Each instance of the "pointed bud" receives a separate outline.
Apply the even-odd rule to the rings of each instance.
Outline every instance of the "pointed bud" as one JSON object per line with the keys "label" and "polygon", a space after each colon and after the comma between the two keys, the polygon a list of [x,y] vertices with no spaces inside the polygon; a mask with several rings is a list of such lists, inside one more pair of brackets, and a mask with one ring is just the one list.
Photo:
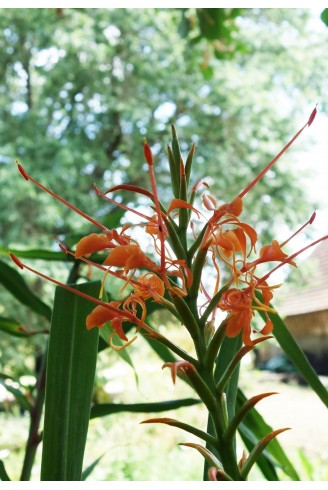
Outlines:
{"label": "pointed bud", "polygon": [[17,166],[20,173],[23,177],[24,179],[28,181],[29,180],[29,176],[28,175],[24,169],[21,164],[18,163],[18,160],[17,163],[16,161],[17,165]]}
{"label": "pointed bud", "polygon": [[10,257],[15,264],[22,269],[24,269],[24,265],[22,263],[14,254],[10,253]]}
{"label": "pointed bud", "polygon": [[149,166],[153,166],[153,156],[150,148],[146,141],[144,143],[144,155],[147,162]]}
{"label": "pointed bud", "polygon": [[308,127],[310,127],[310,126],[313,122],[317,113],[317,105],[316,105],[311,114],[307,123]]}

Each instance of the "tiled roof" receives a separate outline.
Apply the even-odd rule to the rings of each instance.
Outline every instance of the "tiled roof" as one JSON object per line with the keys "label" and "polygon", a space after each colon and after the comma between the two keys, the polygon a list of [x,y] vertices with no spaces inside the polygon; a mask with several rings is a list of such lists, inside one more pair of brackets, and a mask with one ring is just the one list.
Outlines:
{"label": "tiled roof", "polygon": [[301,272],[302,267],[299,268],[299,282],[304,282],[304,287],[301,283],[297,286],[291,286],[290,291],[286,293],[279,309],[279,313],[284,316],[291,316],[320,311],[328,309],[328,240],[320,243],[311,255],[303,261],[305,271],[307,272],[306,276]]}

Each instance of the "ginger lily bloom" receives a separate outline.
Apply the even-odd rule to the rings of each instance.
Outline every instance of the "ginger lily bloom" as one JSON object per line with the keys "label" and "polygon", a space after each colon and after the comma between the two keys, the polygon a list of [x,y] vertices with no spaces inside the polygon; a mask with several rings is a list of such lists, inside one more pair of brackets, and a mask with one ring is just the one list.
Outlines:
{"label": "ginger lily bloom", "polygon": [[[154,170],[154,158],[148,144],[144,142],[144,154],[148,167],[151,191],[135,186],[121,184],[111,188],[103,193],[95,186],[98,195],[138,215],[141,221],[140,226],[154,240],[154,256],[148,256],[136,237],[130,236],[131,225],[124,225],[121,230],[110,230],[32,178],[19,163],[18,168],[23,177],[79,214],[100,229],[102,233],[92,233],[82,238],[76,246],[75,257],[104,271],[106,279],[108,274],[114,275],[133,288],[133,292],[119,302],[109,303],[107,309],[102,301],[88,319],[88,328],[102,325],[105,319],[114,326],[119,337],[125,341],[124,322],[133,318],[138,330],[146,315],[146,300],[164,303],[182,324],[189,317],[191,310],[195,315],[200,306],[194,303],[200,289],[204,291],[208,306],[222,287],[221,268],[228,266],[232,276],[227,289],[213,309],[213,319],[218,308],[228,313],[226,335],[235,336],[242,332],[244,341],[249,346],[251,342],[251,321],[255,311],[261,309],[266,312],[272,311],[269,305],[274,288],[266,283],[272,271],[261,278],[256,271],[259,265],[278,261],[280,266],[287,264],[294,265],[293,258],[282,249],[293,236],[281,244],[276,240],[262,247],[257,258],[248,262],[250,255],[256,251],[257,234],[254,228],[240,220],[245,196],[265,175],[294,142],[307,126],[311,125],[316,113],[315,108],[307,122],[273,160],[229,203],[219,204],[215,197],[206,192],[202,197],[204,208],[213,215],[205,221],[205,226],[193,245],[187,250],[187,239],[182,237],[186,231],[192,214],[199,220],[204,219],[204,215],[194,207],[193,200],[201,181],[193,185],[190,201],[187,197],[187,185],[190,175],[190,162],[179,161],[174,183],[175,195],[166,210],[159,199]],[[151,200],[151,212],[147,215],[114,201],[109,194],[121,190],[136,192]],[[206,291],[201,278],[208,253],[212,259],[217,275],[212,295]],[[89,255],[101,252],[106,254],[101,266],[88,259]],[[272,327],[269,319],[260,333],[268,333]],[[256,289],[263,293],[263,302],[259,302],[255,294]],[[137,315],[136,304],[141,308],[141,319]],[[174,220],[176,212],[178,216],[178,222]],[[198,327],[191,327],[195,333]],[[193,157],[194,147],[189,156]],[[312,216],[308,223],[313,222]]]}

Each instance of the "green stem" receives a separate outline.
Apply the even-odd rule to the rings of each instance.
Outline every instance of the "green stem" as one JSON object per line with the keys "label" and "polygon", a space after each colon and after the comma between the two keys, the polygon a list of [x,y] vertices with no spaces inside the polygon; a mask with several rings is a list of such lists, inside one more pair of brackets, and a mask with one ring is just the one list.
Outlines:
{"label": "green stem", "polygon": [[169,238],[170,244],[177,258],[185,260],[187,264],[187,260],[186,247],[183,246],[179,237],[174,227],[173,222],[170,218],[164,217],[163,217],[169,236]]}
{"label": "green stem", "polygon": [[204,361],[205,366],[209,369],[213,370],[214,363],[215,363],[218,352],[223,341],[225,335],[226,325],[226,320],[224,320],[217,329],[215,333],[208,346]]}
{"label": "green stem", "polygon": [[233,373],[239,364],[241,360],[249,351],[253,349],[253,346],[245,346],[238,350],[237,352],[231,361],[228,365],[225,371],[217,384],[217,390],[220,394],[221,393],[223,392]]}
{"label": "green stem", "polygon": [[238,481],[242,480],[237,462],[233,444],[231,440],[227,442],[223,439],[227,424],[227,411],[222,394],[219,400],[217,397],[214,409],[209,409],[210,416],[211,416],[217,440],[218,441],[216,446],[214,446],[217,451],[224,470],[234,481]]}

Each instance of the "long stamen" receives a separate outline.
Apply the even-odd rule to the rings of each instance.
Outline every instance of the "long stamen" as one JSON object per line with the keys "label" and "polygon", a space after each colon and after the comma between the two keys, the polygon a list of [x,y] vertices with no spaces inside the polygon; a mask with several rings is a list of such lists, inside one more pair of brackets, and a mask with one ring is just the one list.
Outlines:
{"label": "long stamen", "polygon": [[286,240],[282,243],[280,245],[281,248],[285,246],[288,242],[303,230],[307,225],[312,224],[316,216],[316,212],[314,211],[309,220],[305,223],[294,233]]}
{"label": "long stamen", "polygon": [[[135,323],[140,324],[140,320],[132,314],[128,312],[123,312],[117,308],[105,302],[93,297],[86,294],[66,284],[60,282],[36,270],[21,262],[14,254],[10,253],[10,257],[16,265],[22,269],[26,269],[35,274],[63,288],[92,302],[102,306],[113,312],[117,313],[117,315],[127,317]],[[147,329],[151,328],[142,323],[142,327],[149,331],[153,331]]]}
{"label": "long stamen", "polygon": [[[82,256],[78,259],[91,266],[93,266],[105,272],[105,278],[109,274],[121,280],[126,281],[134,286],[140,287],[140,282],[131,278],[121,276],[121,275],[102,265],[97,263],[90,260]],[[155,292],[150,286],[146,284],[142,284],[143,288],[153,295],[157,296],[158,300],[162,300],[162,297]],[[67,249],[65,246],[58,242],[58,244],[61,250],[68,255],[75,257],[74,253]],[[16,263],[20,268],[20,266],[16,261]],[[13,261],[15,259],[12,257]],[[16,259],[18,258],[14,256]]]}
{"label": "long stamen", "polygon": [[247,186],[239,195],[240,198],[242,198],[255,186],[257,182],[261,180],[263,177],[273,166],[289,148],[291,146],[304,130],[307,127],[311,125],[316,115],[317,111],[316,107],[315,107],[306,123],[294,136],[287,144],[277,155],[257,176],[257,177],[250,182]]}
{"label": "long stamen", "polygon": [[35,185],[41,189],[46,192],[81,216],[89,221],[99,228],[106,232],[109,230],[103,225],[70,203],[49,189],[44,186],[29,175],[22,166],[22,165],[17,162],[18,169],[21,174],[25,180],[30,181]]}
{"label": "long stamen", "polygon": [[121,208],[131,212],[135,214],[148,221],[153,221],[151,217],[145,215],[139,212],[134,209],[127,206],[114,200],[109,197],[104,193],[102,193],[98,187],[94,184],[94,189],[97,195],[103,197],[107,200],[113,204],[114,204]]}
{"label": "long stamen", "polygon": [[287,263],[289,263],[296,257],[305,251],[321,242],[322,241],[328,239],[328,235],[323,236],[319,239],[304,247],[300,250],[289,256],[280,263],[268,273],[257,281],[256,286],[257,289],[258,285],[266,281],[271,274],[281,267]]}

